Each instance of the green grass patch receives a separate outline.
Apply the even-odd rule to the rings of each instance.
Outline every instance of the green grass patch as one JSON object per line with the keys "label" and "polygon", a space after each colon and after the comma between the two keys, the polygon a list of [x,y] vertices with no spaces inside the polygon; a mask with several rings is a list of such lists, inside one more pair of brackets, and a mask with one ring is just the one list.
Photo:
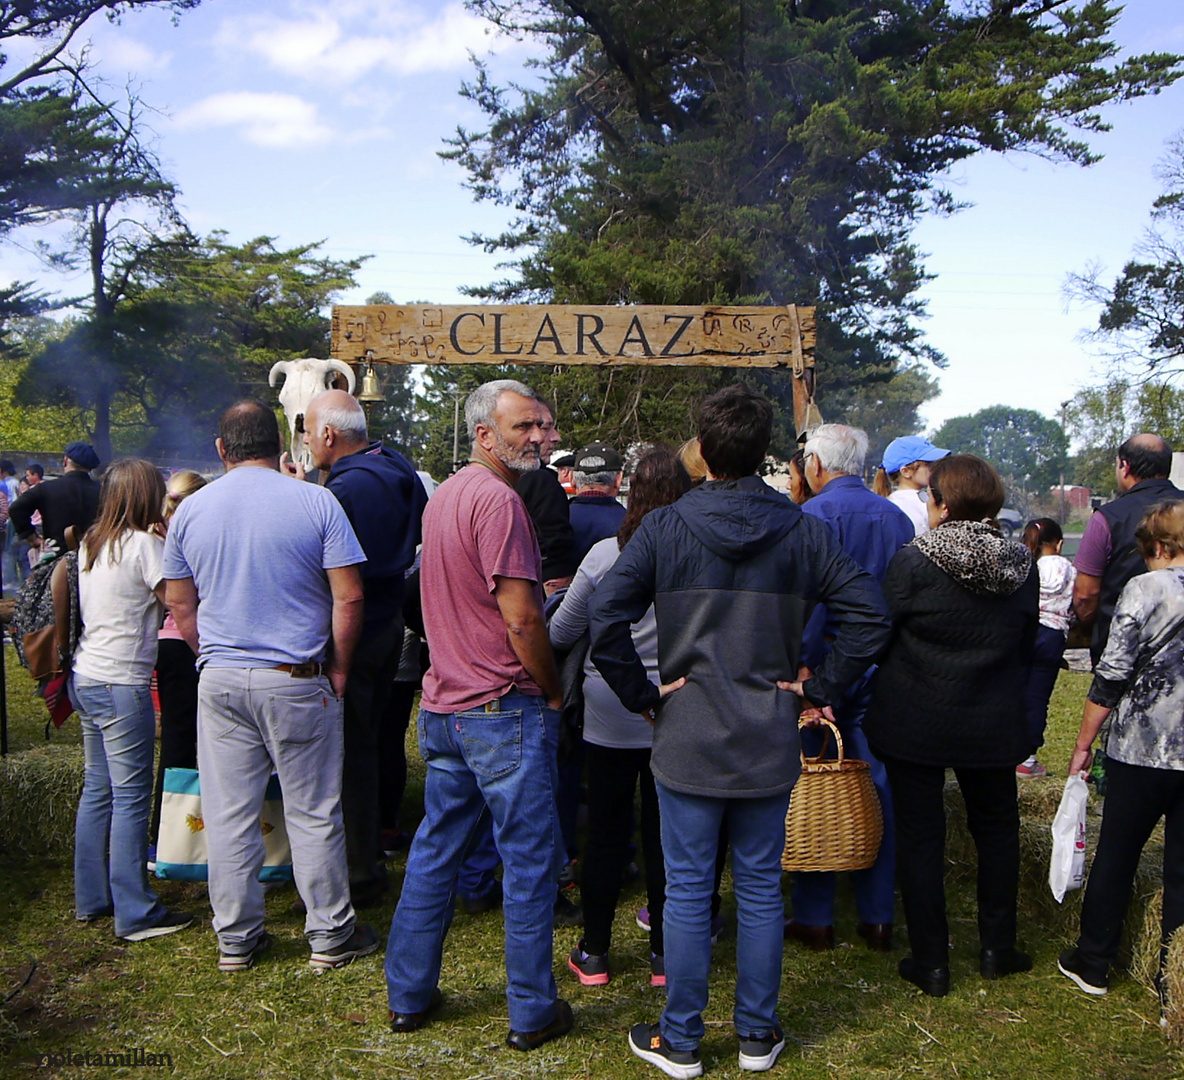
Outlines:
{"label": "green grass patch", "polygon": [[[446,944],[442,986],[447,999],[437,1021],[413,1036],[395,1036],[388,1030],[381,954],[318,978],[309,971],[301,918],[289,911],[296,894],[289,888],[268,895],[268,924],[277,944],[250,973],[219,975],[208,904],[200,887],[159,881],[158,890],[169,905],[201,914],[205,925],[156,941],[126,946],[113,939],[110,921],[82,927],[72,919],[72,874],[65,858],[6,856],[0,880],[0,994],[17,993],[0,1011],[0,1073],[4,1076],[76,1076],[82,1068],[46,1069],[33,1064],[38,1055],[55,1052],[98,1053],[131,1046],[172,1057],[172,1074],[188,1078],[390,1078],[579,1077],[634,1078],[661,1075],[629,1054],[624,1039],[630,1024],[658,1018],[663,996],[648,985],[648,941],[632,920],[645,895],[636,885],[622,898],[611,955],[613,980],[606,988],[581,989],[562,963],[579,930],[555,932],[555,972],[560,991],[576,1008],[574,1034],[526,1056],[506,1048],[502,921],[496,912],[477,917],[457,916]],[[841,947],[822,955],[786,946],[780,1012],[790,1043],[772,1075],[799,1078],[1001,1078],[1162,1078],[1184,1076],[1184,1055],[1159,1032],[1157,1001],[1141,979],[1118,973],[1109,997],[1094,1000],[1076,991],[1056,969],[1056,954],[1074,937],[1081,894],[1070,894],[1062,908],[1048,896],[1046,834],[1059,796],[1088,678],[1065,673],[1059,683],[1043,759],[1056,775],[1023,783],[1025,875],[1022,885],[1020,936],[1035,958],[1034,972],[990,983],[978,977],[972,857],[952,793],[948,893],[953,941],[953,991],[945,1000],[926,999],[895,975],[904,937],[890,956],[868,952],[858,941],[849,879],[841,879],[835,926]],[[710,1076],[740,1078],[730,1015],[736,953],[730,936],[715,951],[703,1057]],[[1132,955],[1138,969],[1143,916],[1154,904],[1146,895],[1132,913]],[[1153,894],[1159,849],[1149,852],[1141,890]],[[364,915],[385,936],[394,902]],[[412,803],[423,769],[412,752]],[[391,863],[396,895],[405,863],[402,856]],[[104,1069],[103,1075],[144,1075],[131,1067]],[[734,927],[735,908],[726,890],[724,916]]]}

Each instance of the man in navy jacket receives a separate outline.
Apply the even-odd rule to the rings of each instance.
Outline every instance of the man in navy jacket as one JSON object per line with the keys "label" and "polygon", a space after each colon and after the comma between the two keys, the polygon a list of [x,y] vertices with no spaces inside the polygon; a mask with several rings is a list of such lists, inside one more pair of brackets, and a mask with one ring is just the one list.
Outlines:
{"label": "man in navy jacket", "polygon": [[[892,502],[869,491],[862,479],[868,441],[865,432],[839,424],[824,424],[813,429],[805,446],[804,474],[815,495],[803,507],[803,512],[826,522],[842,547],[880,585],[894,554],[914,538],[914,528],[907,514]],[[868,761],[884,814],[884,837],[874,866],[854,874],[858,921],[857,933],[876,951],[890,950],[894,903],[895,851],[891,798],[884,766],[870,752],[861,725],[870,697],[870,680],[875,668],[868,668],[833,705],[847,757]],[[835,878],[833,873],[795,873],[792,894],[793,918],[786,923],[785,935],[818,951],[834,947],[833,917]],[[811,670],[821,662],[837,629],[822,606],[815,610],[806,631],[803,662]],[[822,740],[815,731],[803,735],[804,752],[809,756],[820,754]]]}
{"label": "man in navy jacket", "polygon": [[315,397],[304,414],[305,440],[317,469],[329,469],[327,485],[341,504],[367,557],[361,569],[364,598],[363,627],[347,683],[344,704],[344,751],[342,797],[352,900],[356,908],[379,903],[388,885],[379,849],[378,739],[403,641],[402,605],[406,570],[412,565],[420,538],[420,523],[427,495],[411,463],[378,441],[368,441],[365,414],[360,404],[347,392],[333,389]]}
{"label": "man in navy jacket", "polygon": [[[657,783],[667,880],[665,918],[667,1001],[659,1024],[637,1024],[629,1034],[632,1052],[674,1077],[698,1077],[710,958],[710,905],[720,825],[728,823],[738,915],[735,1020],[741,1069],[760,1072],[771,1067],[786,1043],[775,1013],[780,983],[784,909],[780,889],[780,864],[789,794],[800,770],[798,720],[803,696],[826,708],[873,663],[890,636],[886,606],[873,580],[845,553],[827,525],[809,516],[754,475],[764,459],[772,432],[771,404],[741,383],[711,394],[699,413],[699,441],[709,480],[673,505],[649,513],[592,598],[590,656],[627,709],[656,714],[651,765]],[[804,630],[813,609],[822,602],[836,623],[832,649],[803,687],[797,680]],[[651,684],[632,644],[630,628],[653,604],[658,626],[660,686]]]}

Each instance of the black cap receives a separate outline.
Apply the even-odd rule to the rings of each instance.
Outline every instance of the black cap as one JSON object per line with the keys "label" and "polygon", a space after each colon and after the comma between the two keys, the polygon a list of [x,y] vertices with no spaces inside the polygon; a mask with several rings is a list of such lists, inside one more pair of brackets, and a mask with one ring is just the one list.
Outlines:
{"label": "black cap", "polygon": [[100,462],[99,456],[91,444],[82,442],[73,442],[66,446],[64,453],[66,457],[79,466],[88,471],[97,468]]}
{"label": "black cap", "polygon": [[604,443],[592,443],[580,450],[576,456],[574,466],[575,471],[584,473],[619,472],[623,470],[623,460],[616,450]]}

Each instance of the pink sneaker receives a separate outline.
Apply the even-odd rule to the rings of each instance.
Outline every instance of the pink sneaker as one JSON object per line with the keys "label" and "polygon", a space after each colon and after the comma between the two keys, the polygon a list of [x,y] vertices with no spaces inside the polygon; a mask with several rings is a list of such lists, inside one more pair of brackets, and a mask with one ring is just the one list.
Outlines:
{"label": "pink sneaker", "polygon": [[1016,767],[1016,775],[1020,778],[1036,778],[1045,777],[1048,773],[1047,767],[1036,761],[1033,765],[1022,763]]}

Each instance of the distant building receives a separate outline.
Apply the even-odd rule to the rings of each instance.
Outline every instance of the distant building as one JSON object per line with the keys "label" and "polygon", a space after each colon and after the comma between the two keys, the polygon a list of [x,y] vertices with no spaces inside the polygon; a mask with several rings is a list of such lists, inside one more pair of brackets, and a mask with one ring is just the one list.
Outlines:
{"label": "distant building", "polygon": [[1087,487],[1072,485],[1054,485],[1050,490],[1051,495],[1058,500],[1063,496],[1067,507],[1074,509],[1086,510],[1090,508],[1090,502],[1091,490]]}

